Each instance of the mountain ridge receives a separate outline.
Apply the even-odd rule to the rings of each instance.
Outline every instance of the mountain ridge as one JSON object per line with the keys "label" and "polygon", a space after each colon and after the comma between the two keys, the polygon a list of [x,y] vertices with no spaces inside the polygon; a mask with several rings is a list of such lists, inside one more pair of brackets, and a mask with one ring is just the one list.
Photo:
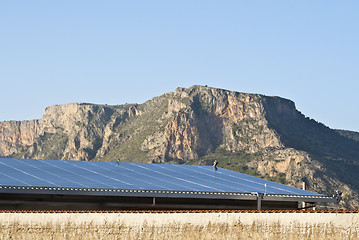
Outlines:
{"label": "mountain ridge", "polygon": [[220,162],[219,166],[252,175],[295,186],[302,181],[306,182],[310,190],[330,195],[337,189],[343,192],[344,200],[340,207],[351,209],[358,208],[359,182],[355,177],[355,173],[359,172],[359,144],[356,140],[359,133],[341,130],[334,130],[305,116],[297,110],[293,101],[279,97],[270,97],[259,94],[242,93],[203,86],[193,86],[189,88],[178,88],[174,91],[151,99],[142,104],[112,105],[100,105],[84,103],[72,103],[64,105],[54,105],[46,108],[43,118],[37,120],[0,122],[0,156],[5,157],[82,160],[109,161],[132,161],[161,163],[212,164],[215,159]]}

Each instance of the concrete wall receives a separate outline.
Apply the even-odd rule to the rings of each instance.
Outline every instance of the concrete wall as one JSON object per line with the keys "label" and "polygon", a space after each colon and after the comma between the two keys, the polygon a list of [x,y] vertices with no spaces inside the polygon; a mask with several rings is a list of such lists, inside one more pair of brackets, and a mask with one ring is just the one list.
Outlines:
{"label": "concrete wall", "polygon": [[359,213],[0,213],[0,239],[129,239],[197,239],[277,239],[359,239]]}

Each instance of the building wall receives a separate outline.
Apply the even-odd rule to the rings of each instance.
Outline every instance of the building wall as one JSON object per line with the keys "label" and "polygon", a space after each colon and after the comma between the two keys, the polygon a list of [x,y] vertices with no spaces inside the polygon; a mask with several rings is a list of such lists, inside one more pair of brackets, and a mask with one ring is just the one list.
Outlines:
{"label": "building wall", "polygon": [[0,239],[130,239],[233,239],[342,239],[359,239],[359,213],[0,213]]}

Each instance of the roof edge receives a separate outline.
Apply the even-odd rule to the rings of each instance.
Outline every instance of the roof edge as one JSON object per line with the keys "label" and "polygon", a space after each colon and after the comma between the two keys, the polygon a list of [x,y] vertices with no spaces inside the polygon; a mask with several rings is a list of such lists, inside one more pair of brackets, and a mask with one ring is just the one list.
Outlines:
{"label": "roof edge", "polygon": [[302,195],[280,194],[249,193],[233,192],[220,192],[198,191],[186,191],[164,190],[147,190],[125,189],[101,188],[88,188],[66,187],[45,187],[37,186],[39,187],[31,186],[5,186],[3,184],[0,188],[0,194],[12,193],[13,194],[58,194],[69,195],[100,196],[143,197],[152,197],[175,198],[195,198],[218,199],[250,200],[256,200],[260,198],[264,201],[283,201],[322,202],[338,203],[337,199],[333,196],[315,195]]}

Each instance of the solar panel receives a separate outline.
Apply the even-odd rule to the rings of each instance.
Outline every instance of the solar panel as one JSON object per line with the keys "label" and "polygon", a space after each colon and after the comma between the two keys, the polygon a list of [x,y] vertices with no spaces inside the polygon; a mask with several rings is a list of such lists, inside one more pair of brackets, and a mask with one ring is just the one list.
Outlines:
{"label": "solar panel", "polygon": [[240,193],[252,193],[254,192],[272,194],[306,195],[315,196],[322,196],[322,195],[247,175],[232,171],[220,168],[214,171],[212,166],[187,165],[165,164],[113,162],[96,162],[53,160],[15,159],[4,158],[0,160],[0,186],[48,187],[91,188],[146,190],[184,191],[197,192]]}

